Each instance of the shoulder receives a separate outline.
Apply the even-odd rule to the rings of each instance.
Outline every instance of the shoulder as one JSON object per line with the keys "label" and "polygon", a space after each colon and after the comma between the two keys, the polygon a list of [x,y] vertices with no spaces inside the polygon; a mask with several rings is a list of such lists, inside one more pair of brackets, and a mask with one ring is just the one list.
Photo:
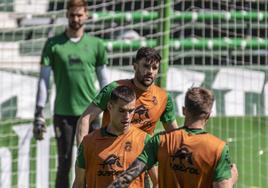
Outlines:
{"label": "shoulder", "polygon": [[83,140],[83,144],[86,145],[92,142],[94,142],[94,140],[101,136],[100,130],[96,130],[94,131],[89,134],[85,136],[84,136]]}
{"label": "shoulder", "polygon": [[114,82],[111,82],[101,89],[100,93],[105,93],[110,92],[119,85],[117,81],[112,81]]}
{"label": "shoulder", "polygon": [[67,39],[64,33],[62,33],[57,35],[56,35],[52,37],[49,37],[46,42],[46,44],[52,46],[57,44],[61,44],[65,41],[67,41]]}
{"label": "shoulder", "polygon": [[121,85],[116,81],[114,81],[110,83],[104,87],[101,91],[106,92],[110,92],[119,85]]}
{"label": "shoulder", "polygon": [[164,139],[169,138],[173,138],[173,137],[177,138],[178,135],[181,135],[185,133],[184,129],[182,127],[180,128],[175,129],[168,131],[162,131],[156,134],[159,138],[166,138]]}
{"label": "shoulder", "polygon": [[103,40],[100,38],[93,36],[92,36],[87,33],[83,34],[86,35],[83,37],[87,38],[85,39],[91,42],[91,43],[102,44],[103,44]]}
{"label": "shoulder", "polygon": [[140,129],[136,127],[132,126],[130,127],[132,134],[134,134],[139,137],[140,136],[145,138],[147,135],[147,133],[146,132],[141,130],[142,129]]}
{"label": "shoulder", "polygon": [[134,84],[132,79],[124,79],[115,81],[118,85],[122,86],[126,86],[135,90],[136,92],[136,88]]}
{"label": "shoulder", "polygon": [[167,94],[167,91],[164,89],[154,84],[152,86],[152,90],[156,91]]}
{"label": "shoulder", "polygon": [[206,135],[208,138],[209,139],[213,142],[215,142],[224,143],[225,145],[225,141],[222,140],[216,136],[210,133],[207,133]]}
{"label": "shoulder", "polygon": [[210,133],[206,133],[204,139],[207,146],[208,147],[215,150],[215,151],[219,151],[217,152],[221,153],[223,149],[226,144],[226,142],[215,136]]}
{"label": "shoulder", "polygon": [[123,79],[121,80],[114,81],[119,84],[117,85],[122,85],[126,86],[133,87],[133,84],[131,79]]}
{"label": "shoulder", "polygon": [[61,33],[59,34],[58,34],[54,36],[48,38],[48,41],[54,42],[58,42],[64,40],[65,38],[65,40],[69,38],[67,38],[65,33]]}
{"label": "shoulder", "polygon": [[131,131],[137,133],[138,134],[142,134],[146,135],[147,133],[144,131],[143,131],[140,129],[134,126],[131,126],[130,129]]}
{"label": "shoulder", "polygon": [[152,85],[151,91],[154,93],[156,93],[159,97],[167,99],[169,94],[168,93],[166,90],[156,85]]}

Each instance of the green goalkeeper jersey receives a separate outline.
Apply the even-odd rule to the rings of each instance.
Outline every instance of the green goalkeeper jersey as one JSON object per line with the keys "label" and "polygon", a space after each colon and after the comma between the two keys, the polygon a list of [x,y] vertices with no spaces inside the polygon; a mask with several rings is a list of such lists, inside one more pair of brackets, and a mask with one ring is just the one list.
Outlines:
{"label": "green goalkeeper jersey", "polygon": [[107,57],[104,45],[100,39],[90,36],[85,33],[82,37],[79,42],[74,42],[69,39],[65,33],[64,33],[48,39],[42,53],[41,64],[45,66],[51,66],[54,75],[54,79],[56,86],[56,96],[54,110],[54,114],[65,115],[75,115],[73,116],[81,115],[96,94],[95,79],[96,81],[95,67],[107,64]]}

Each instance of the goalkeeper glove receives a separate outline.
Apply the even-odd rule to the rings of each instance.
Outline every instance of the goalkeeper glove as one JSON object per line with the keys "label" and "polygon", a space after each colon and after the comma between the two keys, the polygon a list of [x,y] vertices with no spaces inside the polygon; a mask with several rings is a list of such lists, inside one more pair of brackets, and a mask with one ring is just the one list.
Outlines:
{"label": "goalkeeper glove", "polygon": [[34,120],[33,125],[33,135],[36,140],[43,140],[44,136],[44,134],[46,131],[45,119],[43,115],[43,109],[44,108],[37,106]]}

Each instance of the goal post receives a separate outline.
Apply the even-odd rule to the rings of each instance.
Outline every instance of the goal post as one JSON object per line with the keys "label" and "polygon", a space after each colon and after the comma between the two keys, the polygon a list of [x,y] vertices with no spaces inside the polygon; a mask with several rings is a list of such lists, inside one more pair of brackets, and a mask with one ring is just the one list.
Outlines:
{"label": "goal post", "polygon": [[160,76],[158,85],[162,87],[162,88],[166,88],[167,78],[167,74],[169,62],[169,58],[170,38],[170,29],[171,9],[171,1],[169,0],[162,1],[160,0],[158,1],[160,5],[161,6],[159,16],[160,14],[160,18],[163,18],[163,22],[159,25],[159,32],[162,33],[163,33],[160,38],[159,43],[162,48],[161,51],[161,55],[162,59],[160,65],[160,69],[159,74]]}

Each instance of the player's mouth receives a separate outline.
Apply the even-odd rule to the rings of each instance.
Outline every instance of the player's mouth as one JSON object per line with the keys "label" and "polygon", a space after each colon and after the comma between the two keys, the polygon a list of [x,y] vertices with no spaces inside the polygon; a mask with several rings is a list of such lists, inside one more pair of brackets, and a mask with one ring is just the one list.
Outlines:
{"label": "player's mouth", "polygon": [[151,76],[144,76],[144,80],[147,81],[152,81],[153,79],[153,77]]}
{"label": "player's mouth", "polygon": [[130,121],[121,121],[121,124],[125,126],[128,126],[130,123]]}
{"label": "player's mouth", "polygon": [[70,27],[73,29],[78,29],[83,25],[78,22],[71,22]]}

